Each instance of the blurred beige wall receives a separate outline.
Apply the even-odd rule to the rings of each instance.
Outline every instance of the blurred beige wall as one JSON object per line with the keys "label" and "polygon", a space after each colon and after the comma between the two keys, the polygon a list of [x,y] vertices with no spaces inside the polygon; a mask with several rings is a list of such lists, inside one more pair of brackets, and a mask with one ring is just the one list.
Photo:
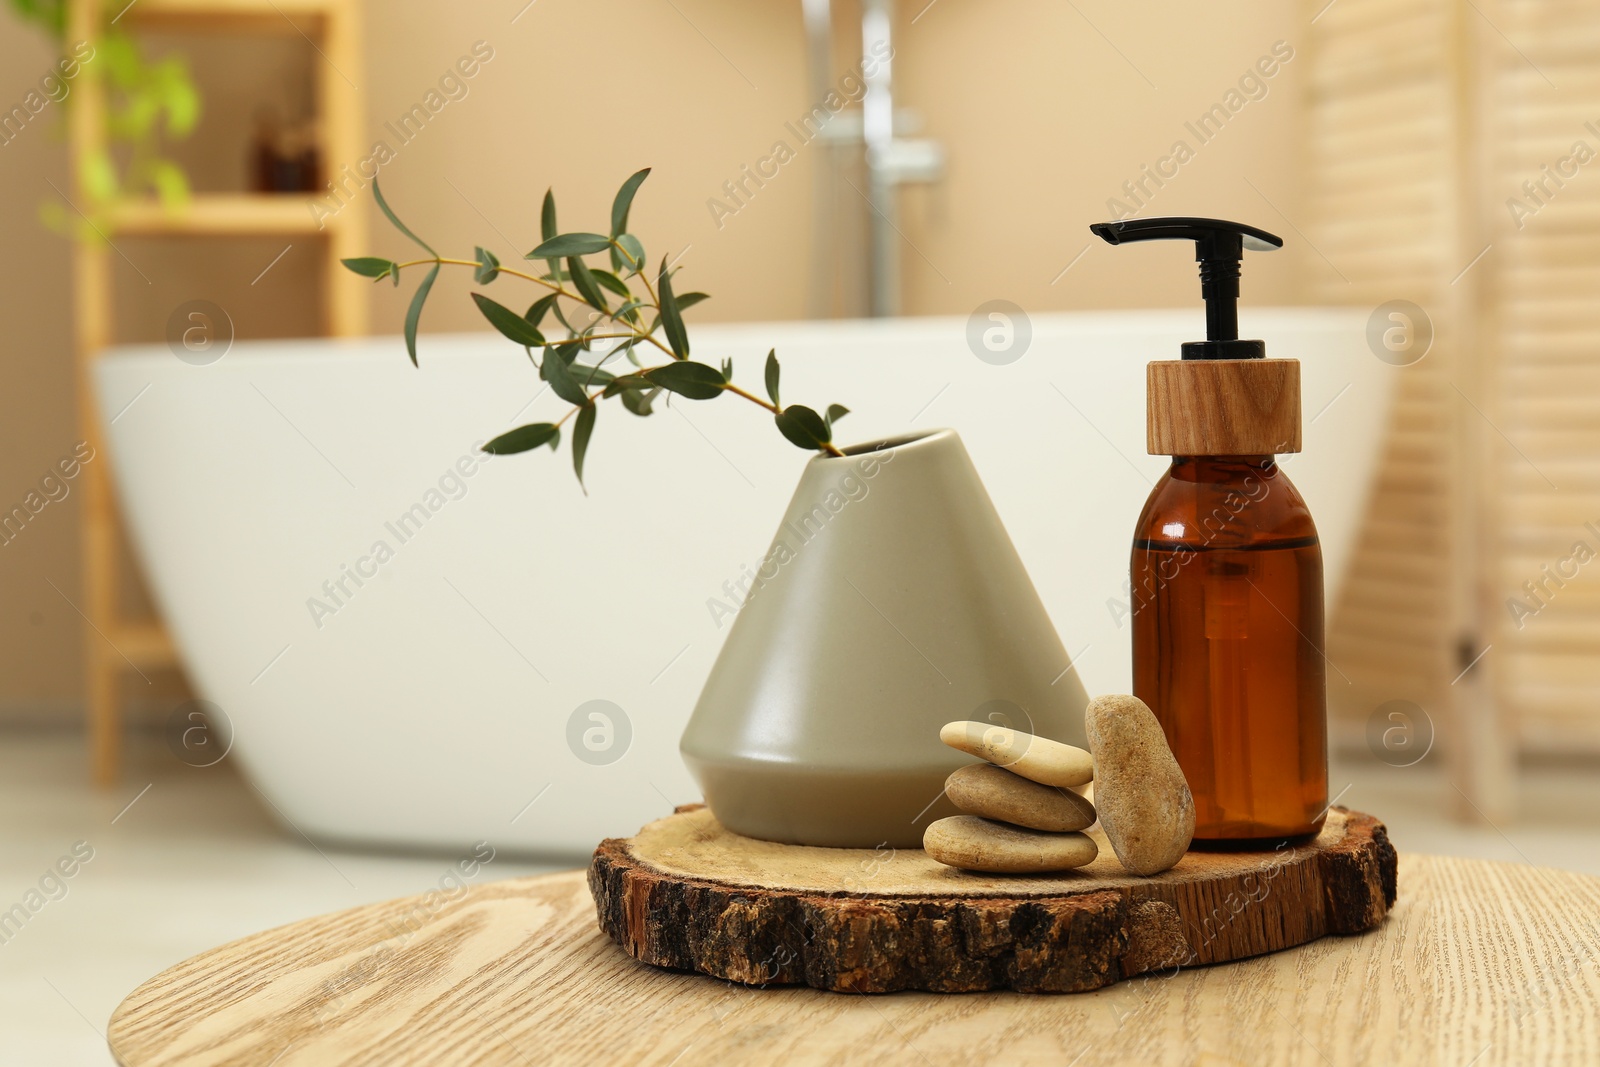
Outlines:
{"label": "blurred beige wall", "polygon": [[[69,247],[40,226],[35,208],[51,191],[49,181],[66,189],[67,169],[59,125],[42,116],[0,149],[0,311],[4,334],[4,388],[0,390],[0,497],[5,511],[22,500],[63,454],[70,453],[77,438],[70,345],[71,288]],[[50,505],[13,541],[0,549],[0,711],[58,715],[75,712],[81,694],[77,677],[82,621],[48,582],[77,598],[77,495]],[[55,52],[31,31],[17,28],[8,10],[0,18],[0,100],[8,112],[56,61]]]}
{"label": "blurred beige wall", "polygon": [[[366,69],[359,77],[370,140],[385,140],[396,152],[381,181],[401,217],[448,254],[467,254],[478,242],[511,259],[537,244],[539,198],[554,185],[564,228],[602,228],[615,186],[640,165],[655,167],[632,216],[653,257],[683,252],[684,285],[714,294],[692,317],[703,321],[801,318],[806,313],[813,185],[824,148],[802,144],[785,125],[811,109],[799,2],[495,0],[464,5],[397,0],[368,6]],[[894,69],[900,105],[915,109],[949,157],[944,181],[903,195],[905,311],[919,315],[961,315],[998,296],[1032,311],[1198,304],[1193,271],[1180,251],[1125,253],[1090,245],[1086,224],[1109,217],[1107,202],[1141,179],[1153,195],[1141,213],[1237,216],[1297,240],[1303,53],[1240,89],[1240,81],[1280,40],[1299,50],[1308,12],[1289,0],[1244,0],[1225,6],[1029,0],[910,0],[899,11]],[[0,395],[0,501],[18,500],[76,437],[71,374],[69,252],[37,222],[36,206],[69,183],[59,126],[35,123],[0,151],[0,302],[6,325],[7,388]],[[0,551],[0,717],[70,717],[78,709],[81,621],[67,599],[79,600],[76,497],[68,497]],[[305,248],[250,282],[278,251],[274,242],[143,242],[127,249],[139,272],[118,261],[124,340],[155,340],[177,302],[203,296],[229,307],[241,337],[286,336],[312,329],[315,274]],[[207,119],[180,155],[201,189],[233,188],[243,178],[252,114],[263,99],[292,112],[316,58],[294,35],[241,41],[161,38],[190,55],[207,100]],[[0,14],[0,100],[18,100],[53,61],[51,49],[7,12]],[[403,145],[384,126],[410,109],[480,40],[494,55],[412,142]],[[1292,303],[1326,265],[1306,250],[1245,275],[1248,301]],[[795,158],[719,227],[707,203],[783,140]],[[459,275],[441,282],[424,318],[425,332],[483,328]],[[836,4],[836,83],[859,53],[859,11],[854,2]],[[397,333],[408,294],[383,285],[373,291],[374,331]],[[1215,105],[1236,105],[1222,129],[1203,142],[1188,127]],[[846,238],[860,227],[860,198],[846,186],[835,201]],[[373,252],[400,256],[409,247],[373,215]],[[862,307],[853,272],[845,267],[836,307]],[[1193,157],[1162,164],[1181,139]],[[1143,167],[1175,174],[1157,189]]]}

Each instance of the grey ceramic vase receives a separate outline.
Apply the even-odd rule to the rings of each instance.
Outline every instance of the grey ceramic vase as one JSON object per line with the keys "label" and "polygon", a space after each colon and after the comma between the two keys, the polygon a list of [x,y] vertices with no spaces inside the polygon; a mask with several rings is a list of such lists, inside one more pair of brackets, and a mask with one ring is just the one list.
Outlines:
{"label": "grey ceramic vase", "polygon": [[843,457],[815,457],[809,462],[772,544],[736,616],[681,741],[682,754],[716,817],[733,832],[764,839],[817,846],[918,848],[928,822],[956,812],[942,793],[945,777],[970,759],[942,745],[940,726],[962,718],[994,722],[1083,746],[1086,693],[957,433],[940,430],[856,446]]}

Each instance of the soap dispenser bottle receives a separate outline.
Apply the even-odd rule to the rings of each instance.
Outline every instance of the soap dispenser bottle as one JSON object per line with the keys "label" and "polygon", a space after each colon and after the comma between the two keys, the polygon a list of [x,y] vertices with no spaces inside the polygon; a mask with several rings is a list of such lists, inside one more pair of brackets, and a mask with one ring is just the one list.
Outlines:
{"label": "soap dispenser bottle", "polygon": [[1172,456],[1171,467],[1154,487],[1138,520],[1131,560],[1134,693],[1152,708],[1187,779],[1196,807],[1196,847],[1255,849],[1306,838],[1320,830],[1328,804],[1323,581],[1319,540],[1305,501],[1276,463],[1275,455],[1301,450],[1299,361],[1267,358],[1264,341],[1238,339],[1237,306],[1243,252],[1280,249],[1282,239],[1254,227],[1209,218],[1141,218],[1093,225],[1090,230],[1111,244],[1163,239],[1194,241],[1206,308],[1207,340],[1183,343],[1179,360],[1153,361],[1147,367],[1147,441],[1150,454]]}

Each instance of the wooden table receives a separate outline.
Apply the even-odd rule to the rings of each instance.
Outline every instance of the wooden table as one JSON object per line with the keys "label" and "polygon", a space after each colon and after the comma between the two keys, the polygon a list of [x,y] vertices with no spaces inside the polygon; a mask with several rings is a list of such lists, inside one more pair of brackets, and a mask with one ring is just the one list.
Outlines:
{"label": "wooden table", "polygon": [[980,994],[839,994],[792,987],[754,988],[646,967],[632,960],[597,930],[594,906],[581,871],[481,885],[450,899],[438,893],[363,907],[258,934],[181,963],[136,989],[113,1015],[108,1033],[113,1051],[125,1067],[164,1065],[455,1064],[635,1063],[677,1067],[729,1064],[1074,1064],[1469,1065],[1600,1062],[1600,879],[1527,866],[1437,857],[1401,856],[1399,903],[1381,928],[1358,937],[1328,938],[1268,956],[1070,995]]}

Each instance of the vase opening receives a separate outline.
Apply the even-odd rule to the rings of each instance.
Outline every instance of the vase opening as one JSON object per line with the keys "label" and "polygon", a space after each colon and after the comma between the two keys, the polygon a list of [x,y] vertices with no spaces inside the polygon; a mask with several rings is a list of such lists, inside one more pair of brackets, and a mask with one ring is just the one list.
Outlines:
{"label": "vase opening", "polygon": [[[842,448],[843,458],[849,458],[899,448],[933,439],[945,435],[951,435],[954,431],[947,429],[935,429],[924,431],[918,431],[872,441],[865,442]],[[824,461],[841,457],[818,457]]]}

